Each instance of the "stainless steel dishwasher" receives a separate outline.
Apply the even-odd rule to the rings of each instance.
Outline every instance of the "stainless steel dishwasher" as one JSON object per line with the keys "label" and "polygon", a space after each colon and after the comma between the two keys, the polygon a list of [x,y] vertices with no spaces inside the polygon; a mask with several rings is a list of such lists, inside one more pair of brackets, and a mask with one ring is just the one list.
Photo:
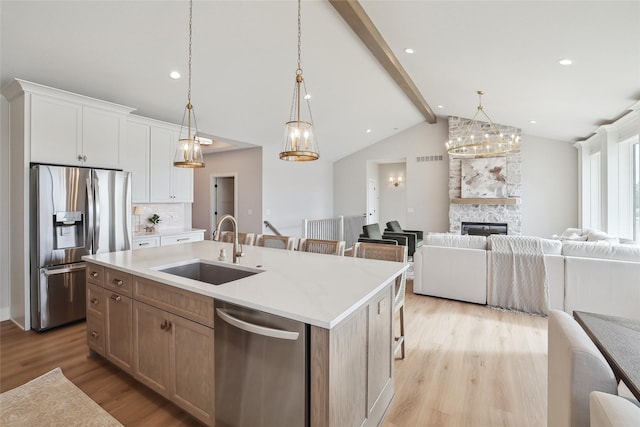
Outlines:
{"label": "stainless steel dishwasher", "polygon": [[215,409],[216,427],[309,427],[309,399],[308,324],[215,300]]}

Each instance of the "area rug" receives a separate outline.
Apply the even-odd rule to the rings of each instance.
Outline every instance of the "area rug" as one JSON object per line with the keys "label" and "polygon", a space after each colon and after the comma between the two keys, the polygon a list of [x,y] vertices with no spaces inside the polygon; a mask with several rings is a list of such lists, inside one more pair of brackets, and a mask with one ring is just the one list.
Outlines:
{"label": "area rug", "polygon": [[5,392],[0,395],[0,426],[68,426],[123,427],[120,423],[78,388],[64,376],[60,368],[55,369],[21,386]]}

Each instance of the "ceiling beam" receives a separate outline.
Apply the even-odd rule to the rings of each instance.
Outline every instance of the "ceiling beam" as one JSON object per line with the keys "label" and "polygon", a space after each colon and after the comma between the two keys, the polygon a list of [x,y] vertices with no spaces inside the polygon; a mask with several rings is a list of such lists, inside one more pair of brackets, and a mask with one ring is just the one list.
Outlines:
{"label": "ceiling beam", "polygon": [[404,91],[406,95],[417,108],[429,123],[436,123],[437,119],[434,113],[418,89],[400,63],[382,36],[357,0],[328,0],[331,4],[353,31],[361,40],[400,88]]}

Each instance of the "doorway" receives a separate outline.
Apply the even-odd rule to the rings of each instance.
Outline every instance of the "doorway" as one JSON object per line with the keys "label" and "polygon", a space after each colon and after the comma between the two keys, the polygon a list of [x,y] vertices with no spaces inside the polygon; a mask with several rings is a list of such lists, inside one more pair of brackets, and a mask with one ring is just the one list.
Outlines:
{"label": "doorway", "polygon": [[[237,174],[225,174],[223,175],[212,175],[210,183],[210,199],[211,203],[210,210],[211,226],[212,234],[219,218],[226,214],[232,215],[237,218]],[[230,222],[226,221],[222,227],[222,231],[231,231],[232,227]]]}

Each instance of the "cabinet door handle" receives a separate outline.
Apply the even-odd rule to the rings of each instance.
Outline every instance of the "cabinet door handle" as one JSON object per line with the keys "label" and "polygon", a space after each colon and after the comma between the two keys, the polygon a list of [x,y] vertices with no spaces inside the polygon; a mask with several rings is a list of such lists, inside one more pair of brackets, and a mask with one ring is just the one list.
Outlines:
{"label": "cabinet door handle", "polygon": [[170,331],[172,327],[172,323],[167,321],[168,320],[164,320],[160,327],[163,330]]}
{"label": "cabinet door handle", "polygon": [[83,156],[79,154],[77,156],[77,160],[80,161],[84,160],[83,159]]}
{"label": "cabinet door handle", "polygon": [[121,296],[116,294],[112,294],[111,299],[117,302],[121,301]]}
{"label": "cabinet door handle", "polygon": [[100,304],[99,303],[99,299],[97,298],[93,298],[90,300],[91,304],[96,305]]}
{"label": "cabinet door handle", "polygon": [[90,273],[90,276],[94,278],[98,277],[98,273],[95,271],[94,271]]}
{"label": "cabinet door handle", "polygon": [[112,281],[115,285],[119,287],[123,286],[124,282],[120,279],[113,279],[113,281]]}
{"label": "cabinet door handle", "polygon": [[87,156],[85,155],[84,154],[82,158],[85,163],[87,160]]}
{"label": "cabinet door handle", "polygon": [[179,242],[186,241],[190,240],[190,238],[188,237],[184,238],[179,238],[175,240]]}
{"label": "cabinet door handle", "polygon": [[100,334],[97,331],[93,330],[95,331],[91,331],[91,335],[94,339],[95,338],[99,337]]}

